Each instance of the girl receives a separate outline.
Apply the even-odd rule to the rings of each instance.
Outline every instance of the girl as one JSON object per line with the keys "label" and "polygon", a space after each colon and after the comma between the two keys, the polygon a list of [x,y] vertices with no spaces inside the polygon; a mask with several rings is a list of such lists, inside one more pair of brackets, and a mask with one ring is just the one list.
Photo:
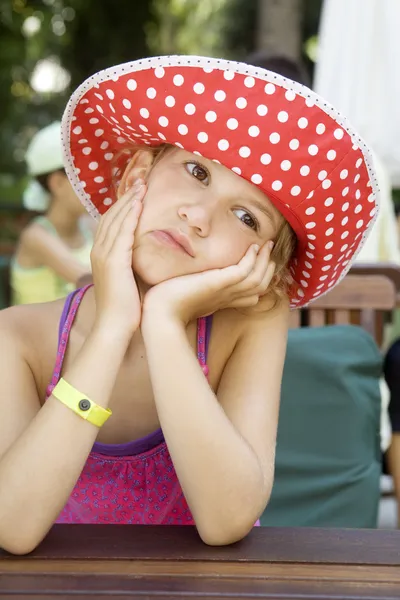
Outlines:
{"label": "girl", "polygon": [[22,232],[16,254],[11,265],[12,304],[22,304],[51,301],[64,297],[75,288],[78,280],[90,272],[90,253],[93,242],[93,228],[85,222],[84,211],[64,171],[61,138],[61,123],[55,122],[40,131],[33,137],[26,153],[26,158],[29,174],[34,177],[24,194],[24,203],[27,209],[46,212],[43,216],[36,217]]}
{"label": "girl", "polygon": [[0,315],[1,336],[0,513],[0,545],[14,553],[28,553],[42,540],[54,522],[78,523],[195,524],[205,544],[229,544],[246,536],[265,508],[272,489],[280,388],[290,307],[300,307],[328,291],[344,276],[373,221],[376,209],[375,182],[367,149],[343,118],[308,89],[275,74],[243,64],[207,58],[177,56],[137,61],[102,71],[85,82],[72,96],[62,121],[66,171],[85,208],[100,222],[92,253],[94,287],[83,288],[62,302],[9,309]]}

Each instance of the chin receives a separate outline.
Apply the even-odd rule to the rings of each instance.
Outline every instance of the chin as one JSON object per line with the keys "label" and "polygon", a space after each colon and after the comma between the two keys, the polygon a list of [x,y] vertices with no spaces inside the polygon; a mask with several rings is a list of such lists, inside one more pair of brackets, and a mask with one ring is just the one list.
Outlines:
{"label": "chin", "polygon": [[154,256],[146,259],[138,256],[133,258],[132,267],[135,274],[140,280],[148,286],[151,287],[170,279],[188,274],[188,273],[181,268],[174,262]]}

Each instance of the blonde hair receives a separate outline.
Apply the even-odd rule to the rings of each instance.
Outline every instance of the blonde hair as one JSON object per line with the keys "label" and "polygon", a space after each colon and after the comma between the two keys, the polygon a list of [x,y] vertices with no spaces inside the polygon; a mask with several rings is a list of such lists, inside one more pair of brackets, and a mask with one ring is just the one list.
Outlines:
{"label": "blonde hair", "polygon": [[[267,304],[270,310],[272,301],[272,308],[276,307],[283,299],[288,297],[291,288],[293,284],[293,280],[290,273],[290,264],[296,248],[297,238],[295,233],[289,223],[281,215],[281,220],[274,241],[274,247],[271,254],[271,259],[275,264],[275,272],[269,289],[265,297],[266,303],[261,303],[254,308],[264,310],[263,305]],[[115,159],[119,164],[119,171],[121,171],[121,157],[125,157],[125,161],[131,159],[136,152],[141,149],[145,149],[152,153],[153,157],[153,162],[151,168],[148,172],[146,178],[147,180],[154,166],[171,150],[178,150],[176,146],[164,143],[158,146],[148,146],[136,145],[126,148],[119,153]],[[114,184],[116,188],[119,182],[114,178]]]}

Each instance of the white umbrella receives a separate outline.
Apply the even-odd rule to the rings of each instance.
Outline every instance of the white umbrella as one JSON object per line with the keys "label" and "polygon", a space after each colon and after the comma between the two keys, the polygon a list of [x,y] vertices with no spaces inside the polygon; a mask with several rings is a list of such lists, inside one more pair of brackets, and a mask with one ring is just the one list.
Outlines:
{"label": "white umbrella", "polygon": [[400,187],[400,0],[324,0],[320,26],[318,56],[315,75],[314,89],[348,117],[364,139],[378,154],[388,171],[393,187]]}

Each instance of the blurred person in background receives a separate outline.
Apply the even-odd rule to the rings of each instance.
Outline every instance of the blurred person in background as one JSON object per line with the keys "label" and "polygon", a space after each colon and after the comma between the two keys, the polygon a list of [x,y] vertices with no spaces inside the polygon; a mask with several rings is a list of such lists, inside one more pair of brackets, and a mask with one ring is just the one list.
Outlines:
{"label": "blurred person in background", "polygon": [[28,210],[45,213],[35,217],[32,221],[22,232],[16,253],[12,261],[10,274],[13,304],[26,304],[52,301],[68,295],[91,272],[90,257],[93,240],[94,230],[65,173],[63,163],[60,122],[55,122],[39,131],[32,139],[25,156],[29,175],[33,178],[24,193],[23,203]]}

